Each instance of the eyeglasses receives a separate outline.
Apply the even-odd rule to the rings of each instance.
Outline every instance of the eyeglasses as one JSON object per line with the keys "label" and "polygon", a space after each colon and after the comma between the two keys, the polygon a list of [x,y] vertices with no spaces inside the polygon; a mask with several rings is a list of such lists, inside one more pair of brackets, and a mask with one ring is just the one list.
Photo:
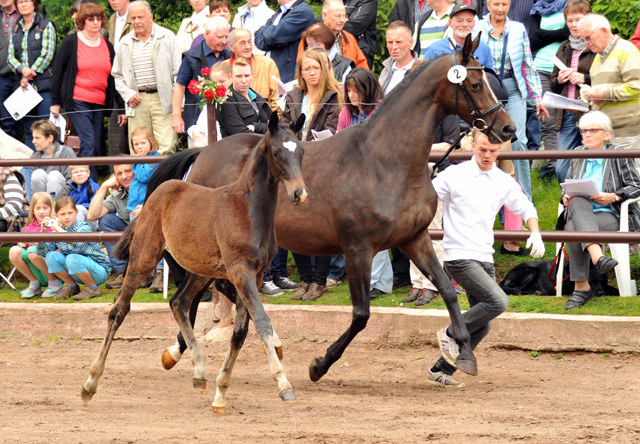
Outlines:
{"label": "eyeglasses", "polygon": [[307,67],[302,69],[302,72],[306,73],[315,72],[319,72],[321,71],[321,67],[319,66],[317,67]]}
{"label": "eyeglasses", "polygon": [[348,19],[346,15],[342,14],[333,14],[331,15],[334,19],[339,20],[343,20],[347,21]]}
{"label": "eyeglasses", "polygon": [[601,131],[605,131],[603,129],[599,128],[588,128],[586,129],[581,129],[580,132],[583,135],[588,135],[592,134],[594,135]]}
{"label": "eyeglasses", "polygon": [[31,4],[33,3],[32,0],[22,0],[17,2],[16,1],[16,5],[20,5]]}
{"label": "eyeglasses", "polygon": [[591,41],[592,40],[592,36],[601,31],[602,31],[602,29],[598,29],[590,34],[589,36],[583,37],[583,40],[587,43]]}
{"label": "eyeglasses", "polygon": [[81,175],[86,174],[90,171],[89,170],[83,169],[81,170],[75,170],[70,173],[71,176]]}
{"label": "eyeglasses", "polygon": [[97,22],[101,22],[102,20],[103,19],[99,16],[90,16],[85,18],[85,21],[89,22],[92,21]]}
{"label": "eyeglasses", "polygon": [[318,42],[310,43],[308,42],[306,47],[307,49],[318,48],[324,48],[324,44],[322,42]]}

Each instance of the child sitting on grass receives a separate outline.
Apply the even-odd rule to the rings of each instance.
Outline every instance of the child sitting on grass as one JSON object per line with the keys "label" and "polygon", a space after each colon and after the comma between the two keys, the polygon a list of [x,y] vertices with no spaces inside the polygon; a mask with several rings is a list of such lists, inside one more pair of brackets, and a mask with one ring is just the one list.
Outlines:
{"label": "child sitting on grass", "polygon": [[[28,287],[20,293],[23,299],[29,299],[41,294],[43,286],[52,285],[54,287],[49,286],[42,296],[47,297],[53,296],[62,285],[61,281],[57,280],[56,276],[47,272],[40,271],[35,264],[40,258],[42,266],[45,260],[36,255],[36,245],[21,242],[16,246],[12,247],[9,252],[9,258],[11,262],[30,282]],[[50,194],[45,192],[38,192],[33,195],[29,209],[28,224],[24,227],[23,232],[28,233],[49,232],[52,230],[43,225],[45,218],[51,217],[54,205],[53,200]]]}

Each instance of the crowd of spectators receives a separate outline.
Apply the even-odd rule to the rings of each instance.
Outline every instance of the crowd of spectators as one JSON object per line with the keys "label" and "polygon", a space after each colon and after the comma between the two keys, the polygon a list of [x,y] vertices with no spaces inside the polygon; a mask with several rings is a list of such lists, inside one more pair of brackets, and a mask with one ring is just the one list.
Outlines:
{"label": "crowd of spectators", "polygon": [[[369,0],[325,0],[318,18],[306,0],[277,0],[278,9],[272,9],[265,0],[249,0],[234,12],[229,0],[187,0],[194,12],[182,20],[177,34],[158,24],[161,20],[145,0],[110,0],[111,16],[94,0],[78,0],[72,5],[75,27],[56,49],[56,27],[42,14],[38,0],[0,0],[2,29],[0,33],[0,143],[16,157],[48,158],[108,155],[153,155],[174,153],[183,134],[189,148],[206,145],[208,129],[199,104],[201,98],[187,86],[209,69],[212,78],[230,90],[228,102],[218,107],[218,138],[240,133],[264,133],[270,112],[280,112],[284,122],[294,122],[302,113],[307,117],[299,136],[303,141],[329,135],[369,118],[382,96],[390,94],[415,65],[461,48],[467,35],[482,35],[475,57],[498,74],[507,91],[506,109],[517,128],[511,149],[523,151],[538,143],[537,126],[545,149],[573,149],[583,145],[578,113],[544,108],[541,97],[548,91],[589,102],[591,108],[602,111],[612,121],[611,138],[618,147],[633,148],[640,144],[640,50],[640,24],[630,42],[613,34],[607,18],[592,13],[588,0],[427,0],[396,0],[385,35],[388,57],[378,78],[371,72],[375,57],[378,2]],[[154,167],[131,165],[115,165],[112,176],[98,186],[95,167],[51,166],[3,170],[2,223],[26,211],[31,196],[45,191],[56,201],[67,195],[74,199],[61,205],[68,227],[59,219],[55,229],[85,230],[85,221],[104,231],[121,231],[140,211],[145,183]],[[299,287],[286,276],[286,251],[280,249],[272,268],[265,273],[262,292],[268,296],[295,289],[294,299],[315,300],[344,277],[344,260],[294,255],[302,279]],[[385,251],[379,257],[372,282],[372,298],[392,290],[387,277],[392,273],[394,286],[413,284],[406,301],[427,303],[437,294],[434,286],[402,257],[398,250],[393,251],[393,265]],[[36,90],[42,100],[19,121],[13,119],[2,103],[18,88]],[[516,160],[507,169],[531,201],[531,170],[528,160]],[[452,139],[448,134],[461,132],[458,119],[453,116],[442,121],[436,149],[447,149]],[[116,288],[122,284],[124,265],[112,256],[112,244],[106,244],[109,267],[117,278],[106,286]],[[547,167],[562,182],[569,168],[569,161],[550,162]],[[27,298],[37,294],[45,279],[32,274]],[[529,253],[514,243],[505,243],[502,253],[523,255]],[[69,130],[81,138],[76,151],[63,143]],[[71,124],[61,128],[47,119],[62,116]],[[89,278],[82,297],[96,295]],[[80,290],[75,287],[62,295],[72,296]],[[73,288],[63,271],[59,278]],[[31,223],[45,220],[30,214]]]}

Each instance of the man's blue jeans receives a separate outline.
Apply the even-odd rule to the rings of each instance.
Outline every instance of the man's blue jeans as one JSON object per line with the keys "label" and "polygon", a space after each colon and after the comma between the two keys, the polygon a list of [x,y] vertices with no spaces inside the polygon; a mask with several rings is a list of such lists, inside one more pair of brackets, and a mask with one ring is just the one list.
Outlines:
{"label": "man's blue jeans", "polygon": [[[122,231],[126,228],[128,224],[117,216],[115,213],[108,213],[98,220],[99,231],[116,232]],[[124,273],[127,262],[118,259],[114,257],[113,252],[116,242],[106,242],[104,243],[115,274],[118,275]]]}
{"label": "man's blue jeans", "polygon": [[[19,77],[14,74],[0,77],[0,117],[2,120],[2,130],[14,139],[19,140],[19,128],[18,124],[10,115],[4,105],[4,101],[19,87]],[[6,63],[6,60],[2,62]]]}
{"label": "man's blue jeans", "polygon": [[[516,126],[516,134],[517,140],[512,143],[512,151],[527,151],[526,120],[527,122],[526,109],[526,102],[521,95],[516,80],[512,78],[504,79],[504,84],[507,89],[509,99],[506,105],[506,111]],[[529,159],[523,159],[521,160],[513,160],[516,179],[529,199],[532,200],[532,195],[530,169]]]}
{"label": "man's blue jeans", "polygon": [[[482,262],[475,260],[444,261],[444,267],[449,276],[464,288],[465,288],[470,307],[462,316],[471,338],[471,346],[474,350],[479,342],[487,335],[491,328],[491,321],[508,309],[509,301],[508,297],[496,282],[495,277],[494,264],[489,262]],[[456,369],[440,357],[435,366],[448,374],[452,374]]]}
{"label": "man's blue jeans", "polygon": [[[582,145],[582,137],[579,130],[576,125],[576,118],[575,114],[563,111],[562,125],[558,137],[558,150],[573,150],[578,146]],[[571,159],[558,159],[556,163],[556,174],[559,183],[564,182],[570,165]]]}

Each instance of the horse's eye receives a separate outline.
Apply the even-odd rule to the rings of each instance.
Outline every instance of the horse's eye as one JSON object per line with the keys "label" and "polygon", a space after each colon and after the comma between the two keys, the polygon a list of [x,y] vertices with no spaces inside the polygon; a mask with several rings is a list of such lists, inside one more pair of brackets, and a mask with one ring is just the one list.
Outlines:
{"label": "horse's eye", "polygon": [[278,158],[279,154],[279,151],[277,150],[272,150],[272,154],[274,158]]}
{"label": "horse's eye", "polygon": [[472,86],[473,90],[478,91],[482,90],[482,83],[480,82],[476,83],[475,82]]}

